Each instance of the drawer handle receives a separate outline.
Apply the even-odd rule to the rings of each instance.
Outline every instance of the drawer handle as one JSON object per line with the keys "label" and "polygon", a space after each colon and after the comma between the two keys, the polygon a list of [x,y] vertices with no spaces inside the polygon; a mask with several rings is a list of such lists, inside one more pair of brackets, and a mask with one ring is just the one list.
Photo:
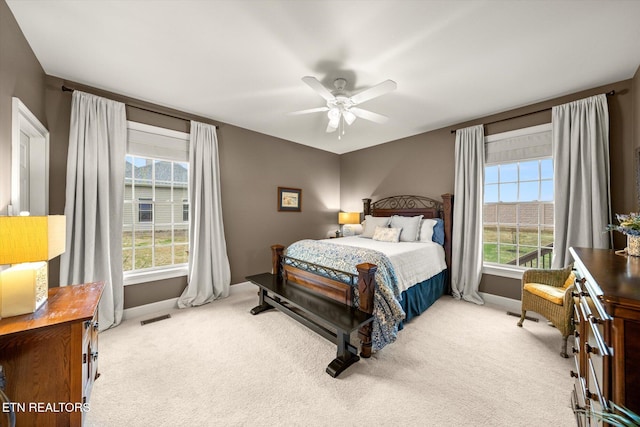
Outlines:
{"label": "drawer handle", "polygon": [[93,361],[96,361],[98,357],[98,352],[96,351],[97,352],[93,352],[91,355],[93,359]]}
{"label": "drawer handle", "polygon": [[579,349],[575,348],[577,347],[572,347],[572,351],[574,354],[579,353]]}
{"label": "drawer handle", "polygon": [[604,323],[602,321],[602,320],[592,315],[590,315],[589,319],[588,319],[590,323],[594,324],[595,325]]}
{"label": "drawer handle", "polygon": [[590,399],[595,400],[599,400],[599,395],[596,393],[591,392],[589,389],[586,389],[586,391],[585,396]]}
{"label": "drawer handle", "polygon": [[579,378],[579,374],[575,372],[572,369],[570,372],[570,376],[573,378]]}
{"label": "drawer handle", "polygon": [[97,320],[95,323],[94,321],[93,328],[96,332],[97,331],[99,327],[99,324]]}
{"label": "drawer handle", "polygon": [[590,346],[587,342],[585,345],[585,350],[587,353],[591,353],[595,355],[597,355],[600,353],[599,348]]}

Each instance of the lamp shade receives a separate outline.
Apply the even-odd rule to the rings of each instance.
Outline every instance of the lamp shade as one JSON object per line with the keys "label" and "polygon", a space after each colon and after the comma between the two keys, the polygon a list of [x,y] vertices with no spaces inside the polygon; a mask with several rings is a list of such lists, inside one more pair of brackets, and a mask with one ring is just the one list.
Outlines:
{"label": "lamp shade", "polygon": [[0,264],[14,264],[26,262],[47,261],[65,252],[66,221],[64,215],[52,215],[50,216],[10,216],[0,217]]}
{"label": "lamp shade", "polygon": [[349,224],[356,224],[360,223],[360,213],[356,212],[340,212],[339,215],[338,222],[340,225]]}

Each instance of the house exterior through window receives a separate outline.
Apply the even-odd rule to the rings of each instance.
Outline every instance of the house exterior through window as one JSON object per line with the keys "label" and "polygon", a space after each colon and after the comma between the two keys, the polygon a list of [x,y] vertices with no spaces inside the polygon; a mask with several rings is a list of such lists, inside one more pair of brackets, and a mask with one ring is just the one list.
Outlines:
{"label": "house exterior through window", "polygon": [[[127,154],[125,160],[125,184],[123,234],[123,267],[125,274],[125,284],[135,283],[186,274],[188,259],[189,236],[188,155],[188,134],[168,130],[129,122]],[[166,272],[173,272],[168,277]]]}

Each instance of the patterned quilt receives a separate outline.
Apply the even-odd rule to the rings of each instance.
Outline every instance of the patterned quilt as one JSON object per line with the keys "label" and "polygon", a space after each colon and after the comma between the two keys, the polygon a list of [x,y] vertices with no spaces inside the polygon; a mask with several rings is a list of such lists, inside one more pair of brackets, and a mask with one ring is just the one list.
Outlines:
{"label": "patterned quilt", "polygon": [[[301,240],[290,245],[286,250],[286,256],[357,275],[356,265],[363,263],[371,263],[377,265],[375,280],[374,308],[373,312],[374,318],[372,328],[372,349],[376,351],[395,341],[397,336],[399,323],[406,317],[399,302],[401,297],[397,284],[398,280],[393,267],[387,256],[381,252],[366,248],[360,248],[336,245],[321,241],[311,240]],[[357,286],[354,292],[357,296]]]}

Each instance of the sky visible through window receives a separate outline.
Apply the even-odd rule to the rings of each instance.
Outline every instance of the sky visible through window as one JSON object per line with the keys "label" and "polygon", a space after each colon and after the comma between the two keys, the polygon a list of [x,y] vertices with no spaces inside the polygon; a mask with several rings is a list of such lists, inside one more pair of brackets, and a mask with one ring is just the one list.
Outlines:
{"label": "sky visible through window", "polygon": [[514,202],[553,201],[553,169],[552,158],[502,164],[485,167],[485,191],[484,198],[485,203]]}

